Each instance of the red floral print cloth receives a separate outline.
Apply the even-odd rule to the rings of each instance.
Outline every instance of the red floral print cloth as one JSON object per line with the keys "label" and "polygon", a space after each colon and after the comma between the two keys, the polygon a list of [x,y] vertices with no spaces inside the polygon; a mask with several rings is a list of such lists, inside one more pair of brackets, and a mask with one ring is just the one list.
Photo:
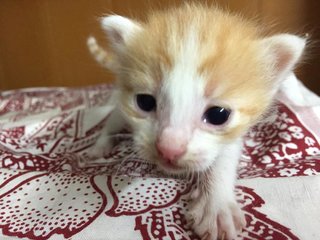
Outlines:
{"label": "red floral print cloth", "polygon": [[[83,88],[40,88],[9,91],[0,93],[0,239],[73,239],[77,240],[94,239],[110,240],[149,239],[169,240],[177,239],[192,240],[199,239],[188,226],[186,218],[193,179],[170,178],[159,172],[155,166],[137,154],[132,147],[132,141],[130,133],[114,135],[119,141],[112,151],[102,158],[88,163],[83,163],[87,153],[101,133],[102,126],[108,123],[108,116],[112,110],[108,103],[112,87],[104,85]],[[249,131],[245,138],[244,148],[239,167],[238,181],[236,191],[237,199],[245,214],[246,228],[239,234],[238,239],[320,239],[320,98],[308,90],[292,75],[283,84],[277,98],[278,112],[271,121],[259,123]]]}

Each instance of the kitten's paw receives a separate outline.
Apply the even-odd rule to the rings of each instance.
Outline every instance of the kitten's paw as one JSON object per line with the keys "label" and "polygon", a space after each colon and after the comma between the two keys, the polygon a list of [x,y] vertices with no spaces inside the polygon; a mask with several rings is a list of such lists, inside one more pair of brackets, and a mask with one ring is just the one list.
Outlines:
{"label": "kitten's paw", "polygon": [[245,225],[245,220],[243,215],[238,205],[235,201],[229,201],[226,199],[213,198],[209,196],[201,195],[200,198],[194,200],[190,213],[193,220],[193,226],[192,226],[196,233],[200,236],[202,240],[231,239],[235,239],[237,235],[237,232],[241,230]]}
{"label": "kitten's paw", "polygon": [[85,157],[87,158],[87,162],[92,162],[98,160],[111,153],[114,146],[115,145],[113,139],[106,137],[100,137],[96,143],[92,146],[90,148],[88,152],[86,152]]}

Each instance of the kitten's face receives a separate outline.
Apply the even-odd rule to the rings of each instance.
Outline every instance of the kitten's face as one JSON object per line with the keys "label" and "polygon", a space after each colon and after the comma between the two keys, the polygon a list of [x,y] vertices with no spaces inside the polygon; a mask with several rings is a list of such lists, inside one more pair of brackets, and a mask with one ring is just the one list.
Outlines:
{"label": "kitten's face", "polygon": [[[156,49],[161,44],[157,38],[147,39],[141,33],[141,39],[133,42],[123,60],[123,65],[127,71],[120,74],[120,78],[123,85],[121,101],[121,106],[123,110],[134,129],[134,137],[135,143],[149,159],[154,159],[163,168],[168,171],[203,170],[212,164],[219,155],[222,148],[238,139],[266,108],[270,101],[271,88],[268,83],[270,75],[265,75],[265,67],[257,56],[257,47],[252,45],[247,39],[235,45],[210,39],[201,42],[197,30],[191,28],[185,31],[185,36],[178,36],[174,39],[165,39],[166,43],[160,51],[167,54],[162,56]],[[179,41],[179,49],[174,49],[172,40]],[[145,43],[141,46],[140,41]]]}
{"label": "kitten's face", "polygon": [[221,152],[230,144],[237,142],[250,126],[255,123],[270,104],[280,78],[290,71],[294,64],[291,58],[295,57],[294,62],[299,58],[289,51],[282,52],[282,45],[277,43],[275,47],[268,41],[260,39],[255,27],[237,17],[227,15],[217,10],[208,11],[203,8],[189,7],[153,15],[146,24],[131,23],[133,27],[126,37],[120,30],[114,38],[124,42],[121,46],[118,41],[114,43],[116,65],[113,70],[117,73],[120,92],[120,98],[119,105],[134,130],[134,140],[137,147],[149,159],[156,161],[163,170],[175,173],[190,171],[202,171],[212,165]]}

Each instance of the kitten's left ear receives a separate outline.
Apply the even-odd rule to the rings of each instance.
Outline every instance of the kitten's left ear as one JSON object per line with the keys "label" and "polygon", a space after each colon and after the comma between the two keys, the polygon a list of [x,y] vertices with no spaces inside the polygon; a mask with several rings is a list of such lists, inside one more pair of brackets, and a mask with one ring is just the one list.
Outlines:
{"label": "kitten's left ear", "polygon": [[274,71],[274,76],[278,82],[280,80],[287,74],[292,71],[300,58],[302,54],[306,44],[306,39],[294,35],[288,34],[281,34],[263,39],[261,43],[262,47],[265,51],[266,56],[263,56],[268,60],[269,60],[273,67]]}
{"label": "kitten's left ear", "polygon": [[101,19],[101,24],[106,33],[109,40],[111,44],[112,49],[117,53],[120,53],[125,47],[129,39],[136,33],[140,30],[142,29],[140,25],[140,24],[133,20],[117,15],[111,15]]}

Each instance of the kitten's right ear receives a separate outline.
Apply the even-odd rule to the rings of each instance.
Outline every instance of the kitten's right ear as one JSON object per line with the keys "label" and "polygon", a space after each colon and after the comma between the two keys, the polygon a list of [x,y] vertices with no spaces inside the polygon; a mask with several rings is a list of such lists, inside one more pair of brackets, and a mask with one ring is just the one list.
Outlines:
{"label": "kitten's right ear", "polygon": [[275,36],[267,37],[260,42],[262,43],[261,47],[265,52],[264,58],[268,60],[273,65],[274,75],[275,79],[282,79],[283,76],[289,72],[292,71],[295,66],[303,53],[307,41],[308,40],[294,35],[288,34],[280,34]]}
{"label": "kitten's right ear", "polygon": [[101,20],[101,24],[106,33],[109,40],[114,51],[119,52],[121,52],[124,48],[129,39],[137,32],[141,30],[141,26],[136,22],[127,18],[117,15],[109,15],[111,16],[103,17]]}

